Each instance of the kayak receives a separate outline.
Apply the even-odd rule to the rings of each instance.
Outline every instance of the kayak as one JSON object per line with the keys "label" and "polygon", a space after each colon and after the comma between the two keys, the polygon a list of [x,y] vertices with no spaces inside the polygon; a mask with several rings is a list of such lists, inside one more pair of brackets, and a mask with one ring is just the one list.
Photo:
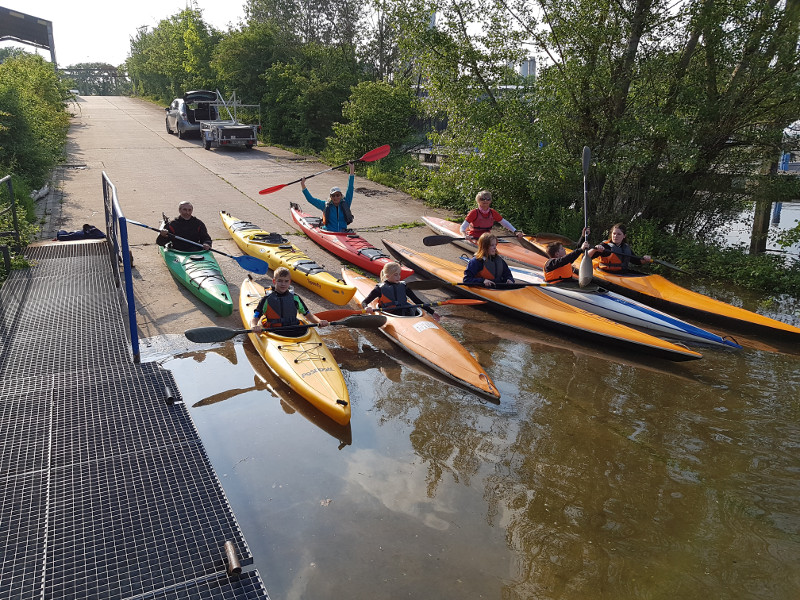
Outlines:
{"label": "kayak", "polygon": [[203,302],[213,309],[219,316],[228,316],[232,314],[233,304],[227,282],[212,252],[200,248],[196,251],[177,251],[168,246],[158,246],[159,252],[173,277]]}
{"label": "kayak", "polygon": [[[411,316],[398,316],[386,313],[387,321],[380,329],[383,334],[424,364],[475,393],[497,400],[501,396],[494,383],[475,358],[465,348],[422,309],[417,309],[416,314]],[[356,287],[355,299],[360,303],[367,297],[377,283],[366,276],[361,276],[349,269],[342,268],[343,279]],[[376,302],[372,307],[377,308]]]}
{"label": "kayak", "polygon": [[[275,375],[319,410],[340,425],[346,425],[350,422],[351,414],[350,399],[343,375],[334,357],[319,335],[316,328],[308,327],[302,335],[295,337],[269,332],[249,333],[248,336],[263,360]],[[258,302],[265,293],[265,289],[248,277],[243,283],[240,290],[240,313],[243,324],[248,329]]]}
{"label": "kayak", "polygon": [[[594,279],[611,290],[633,299],[662,309],[730,327],[734,327],[744,332],[767,334],[795,339],[800,335],[800,328],[712,298],[680,286],[659,275],[632,271],[622,275],[609,273],[594,266],[593,273]],[[582,256],[574,263],[577,269]]]}
{"label": "kayak", "polygon": [[[513,241],[503,238],[499,238],[496,252],[505,259],[542,269],[548,258],[522,247]],[[448,235],[453,237],[455,245],[472,252],[477,251],[477,242],[465,239],[460,230],[460,225],[437,217],[423,216],[422,220],[432,230],[440,235]]]}
{"label": "kayak", "polygon": [[[322,219],[304,213],[297,204],[291,202],[291,213],[294,221],[309,238],[330,252],[368,272],[379,275],[385,264],[393,260],[389,255],[374,246],[355,232],[330,232],[322,229]],[[401,267],[401,280],[413,274],[412,270],[406,267]]]}
{"label": "kayak", "polygon": [[[576,279],[552,285],[543,285],[540,289],[545,293],[566,303],[612,320],[647,332],[655,336],[692,343],[736,349],[741,349],[740,345],[734,341],[722,337],[616,293],[597,286],[580,288]],[[512,275],[516,281],[544,284],[544,278],[541,272],[520,267],[510,267]]]}
{"label": "kayak", "polygon": [[495,289],[478,286],[466,286],[461,284],[464,270],[460,265],[383,240],[384,244],[392,255],[412,267],[418,275],[440,280],[453,286],[453,290],[460,295],[482,299],[514,315],[542,326],[609,344],[675,361],[695,360],[703,357],[700,353],[572,306],[548,295],[538,286],[526,284]]}
{"label": "kayak", "polygon": [[249,222],[239,220],[222,210],[220,215],[224,225],[238,246],[244,253],[266,261],[273,271],[281,266],[289,268],[292,280],[337,305],[344,305],[350,300],[355,292],[355,288],[338,279],[328,272],[278,233],[270,233]]}

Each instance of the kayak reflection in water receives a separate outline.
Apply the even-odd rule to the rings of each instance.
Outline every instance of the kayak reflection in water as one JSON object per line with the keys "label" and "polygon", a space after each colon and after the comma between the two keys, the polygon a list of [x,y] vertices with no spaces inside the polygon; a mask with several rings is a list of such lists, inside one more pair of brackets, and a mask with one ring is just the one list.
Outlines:
{"label": "kayak reflection in water", "polygon": [[278,327],[291,329],[283,329],[279,332],[285,336],[296,337],[302,335],[307,331],[307,327],[300,327],[301,323],[298,318],[298,314],[305,316],[308,321],[323,327],[329,325],[328,321],[318,318],[308,310],[301,298],[290,289],[291,283],[290,271],[285,267],[279,267],[274,271],[273,286],[259,302],[255,310],[250,324],[254,331],[258,332]]}
{"label": "kayak reflection in water", "polygon": [[[410,305],[409,300],[415,304],[424,304],[421,299],[401,281],[402,273],[401,264],[389,260],[382,269],[380,276],[381,281],[365,298],[361,303],[368,314],[374,313],[373,308],[367,306],[377,298],[383,311],[389,314],[400,316],[412,316],[416,314],[417,308]],[[431,307],[427,306],[425,310],[438,322],[441,317]]]}
{"label": "kayak reflection in water", "polygon": [[587,252],[587,256],[592,257],[599,254],[600,260],[598,268],[607,272],[623,274],[629,270],[629,264],[637,265],[648,264],[652,262],[652,258],[648,255],[640,257],[635,256],[630,246],[627,242],[627,236],[625,224],[617,223],[611,227],[610,239],[596,246]]}
{"label": "kayak reflection in water", "polygon": [[463,283],[469,285],[482,285],[486,287],[494,287],[498,284],[515,283],[507,263],[497,253],[497,246],[498,240],[495,235],[487,232],[482,234],[478,240],[478,250],[468,264],[464,272]]}

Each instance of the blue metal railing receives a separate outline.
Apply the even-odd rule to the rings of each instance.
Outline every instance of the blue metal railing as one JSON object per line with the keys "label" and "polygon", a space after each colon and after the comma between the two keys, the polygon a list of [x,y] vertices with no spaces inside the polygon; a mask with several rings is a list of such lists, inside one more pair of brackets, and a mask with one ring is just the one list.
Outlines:
{"label": "blue metal railing", "polygon": [[125,289],[125,297],[128,310],[128,326],[134,363],[140,363],[140,355],[135,302],[132,279],[131,255],[128,241],[127,222],[119,204],[115,187],[106,174],[102,172],[102,181],[105,215],[105,221],[107,238],[110,242],[111,264],[117,288],[121,287],[120,264],[122,265]]}

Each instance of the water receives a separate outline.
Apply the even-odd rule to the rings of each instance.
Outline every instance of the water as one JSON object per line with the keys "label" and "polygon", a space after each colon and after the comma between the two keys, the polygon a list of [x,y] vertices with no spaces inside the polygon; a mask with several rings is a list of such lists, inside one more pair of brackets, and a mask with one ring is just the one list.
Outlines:
{"label": "water", "polygon": [[[345,373],[353,404],[352,425],[343,428],[324,417],[275,379],[244,338],[207,351],[166,359],[162,365],[172,370],[272,597],[288,600],[306,598],[567,599],[741,598],[769,600],[800,597],[800,360],[795,345],[781,346],[740,338],[745,348],[739,352],[706,350],[704,360],[678,364],[621,353],[606,355],[602,347],[576,342],[467,307],[447,307],[443,324],[479,358],[503,393],[497,405],[443,382],[408,358],[375,331],[329,330],[324,335]],[[752,309],[754,297],[739,300]]]}
{"label": "water", "polygon": [[[773,203],[771,211],[771,215],[767,241],[767,250],[783,254],[795,260],[800,253],[800,242],[786,248],[780,248],[777,243],[777,239],[780,234],[797,226],[800,216],[800,200],[791,202]],[[740,215],[739,219],[727,225],[722,235],[725,244],[729,246],[743,246],[749,248],[753,226],[754,214],[754,208]]]}

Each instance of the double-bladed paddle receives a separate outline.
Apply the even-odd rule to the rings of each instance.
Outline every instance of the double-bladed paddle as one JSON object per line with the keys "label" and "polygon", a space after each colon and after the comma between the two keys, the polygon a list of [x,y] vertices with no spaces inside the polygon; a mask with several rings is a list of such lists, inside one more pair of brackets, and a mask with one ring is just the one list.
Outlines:
{"label": "double-bladed paddle", "polygon": [[[340,165],[328,168],[300,179],[284,184],[280,184],[260,190],[259,194],[264,195],[272,193],[290,185],[301,182],[304,179],[308,179],[327,172],[347,166],[348,162]],[[387,156],[390,151],[390,146],[387,144],[372,150],[366,153],[352,162],[373,162],[381,159]]]}
{"label": "double-bladed paddle", "polygon": [[[425,308],[446,305],[477,305],[487,303],[483,300],[458,298],[454,298],[436,302],[419,304],[408,304],[398,307],[392,308]],[[351,315],[362,315],[366,313],[365,309],[358,310],[352,309],[335,309],[314,314],[318,318],[327,320],[334,319],[339,319],[347,317]],[[380,309],[376,309],[378,312]]]}
{"label": "double-bladed paddle", "polygon": [[[591,158],[590,148],[584,145],[582,157],[583,184],[584,192],[584,233],[588,227],[588,196],[587,179]],[[591,282],[593,275],[593,266],[592,261],[588,256],[584,255],[579,267],[578,279],[580,287],[585,287]]]}
{"label": "double-bladed paddle", "polygon": [[[671,263],[658,259],[651,257],[651,261],[669,268],[685,274],[689,274],[688,272],[681,268]],[[628,258],[641,260],[644,258],[641,256],[632,255],[607,249],[606,251],[619,256],[627,256]]]}
{"label": "double-bladed paddle", "polygon": [[[466,237],[455,237],[447,235],[431,235],[423,238],[423,245],[428,246],[437,246],[460,241],[466,240]],[[518,239],[516,235],[506,235],[502,236],[495,236],[499,239],[508,238],[516,238],[525,249],[539,253],[539,250],[529,241],[523,237]],[[553,234],[542,234],[545,235],[555,235]],[[532,237],[537,238],[537,236],[533,236]]]}
{"label": "double-bladed paddle", "polygon": [[[255,329],[236,329],[211,326],[192,329],[185,331],[185,336],[192,342],[201,343],[220,342],[229,340],[241,334],[256,333]],[[336,321],[332,321],[328,324],[356,328],[378,328],[386,322],[386,317],[381,315],[354,315]],[[262,330],[267,333],[279,333],[283,331],[295,331],[299,328],[319,327],[319,323],[310,323],[293,326],[270,328]]]}
{"label": "double-bladed paddle", "polygon": [[[234,256],[213,248],[210,248],[211,251],[235,260],[241,267],[249,271],[262,275],[268,273],[269,265],[265,261],[248,255]],[[189,240],[171,233],[168,233],[170,238],[179,240],[197,246],[201,249],[204,249],[203,244]],[[161,230],[130,219],[125,219],[129,223],[161,233]]]}

